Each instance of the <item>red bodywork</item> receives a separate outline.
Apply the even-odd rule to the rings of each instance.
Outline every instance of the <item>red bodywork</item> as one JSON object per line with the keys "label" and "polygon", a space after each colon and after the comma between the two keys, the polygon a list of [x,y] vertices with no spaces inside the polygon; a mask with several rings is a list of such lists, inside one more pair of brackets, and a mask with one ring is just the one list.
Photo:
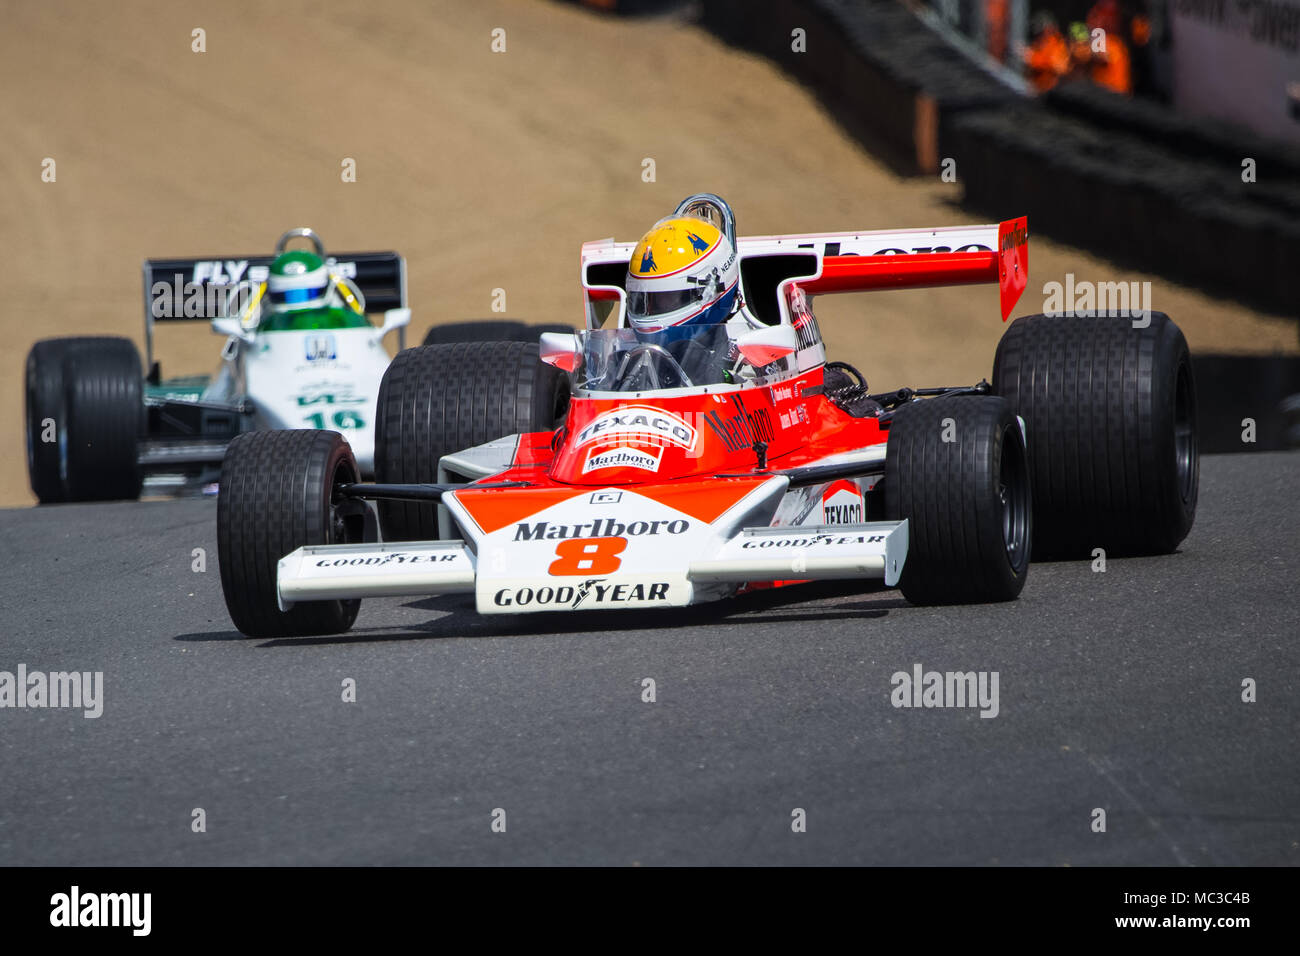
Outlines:
{"label": "red bodywork", "polygon": [[[573,397],[565,424],[558,432],[536,432],[521,436],[511,468],[484,481],[525,481],[530,488],[462,490],[457,497],[486,531],[504,525],[586,488],[636,484],[643,494],[652,486],[654,497],[704,521],[711,521],[769,476],[760,469],[756,443],[764,443],[767,471],[813,465],[829,456],[886,442],[888,435],[875,418],[853,418],[822,395],[824,367],[819,366],[777,383],[739,390],[729,387],[677,395],[672,392],[616,398]],[[896,255],[825,255],[820,276],[791,284],[788,294],[792,324],[803,334],[805,325],[817,334],[806,296],[821,293],[997,282],[1004,321],[1027,284],[1027,219],[999,223],[997,250]],[[609,290],[587,290],[592,299],[618,297]]]}
{"label": "red bodywork", "polygon": [[[817,368],[775,385],[713,393],[630,399],[574,397],[564,426],[559,433],[537,432],[522,436],[512,468],[491,481],[519,480],[542,486],[600,486],[644,484],[721,475],[736,476],[756,473],[758,461],[754,443],[765,442],[768,469],[784,469],[811,464],[831,454],[884,442],[888,435],[874,418],[853,419],[820,393],[824,370]],[[641,451],[660,460],[657,470],[616,466],[588,469],[590,460],[624,447]],[[681,426],[688,430],[683,436],[670,433]]]}
{"label": "red bodywork", "polygon": [[[854,419],[819,393],[806,394],[806,390],[822,384],[823,371],[820,367],[776,385],[714,393],[626,400],[574,396],[565,424],[559,431],[522,434],[511,468],[484,481],[493,484],[504,481],[528,482],[530,488],[463,490],[456,496],[483,531],[489,533],[574,495],[582,488],[638,484],[637,490],[703,522],[711,523],[771,475],[759,471],[754,441],[765,441],[768,470],[786,469],[815,463],[829,455],[884,442],[889,435],[874,418]],[[614,466],[584,471],[592,457],[624,449],[658,458],[658,471]],[[612,436],[607,429],[591,431],[594,424],[621,418]],[[660,438],[664,426],[690,429],[685,435]]]}

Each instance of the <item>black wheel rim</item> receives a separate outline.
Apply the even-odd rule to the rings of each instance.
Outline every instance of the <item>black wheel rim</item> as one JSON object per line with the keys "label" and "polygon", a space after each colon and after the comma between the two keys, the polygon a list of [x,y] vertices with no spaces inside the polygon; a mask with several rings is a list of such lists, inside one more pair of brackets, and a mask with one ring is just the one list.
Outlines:
{"label": "black wheel rim", "polygon": [[1027,565],[1029,549],[1029,515],[1028,484],[1023,451],[1017,426],[1011,425],[1004,431],[997,489],[997,495],[1000,506],[1004,549],[1009,563],[1015,571],[1020,572]]}
{"label": "black wheel rim", "polygon": [[1185,504],[1191,499],[1195,478],[1195,463],[1197,452],[1197,438],[1195,433],[1194,410],[1191,382],[1187,364],[1182,362],[1179,367],[1175,388],[1174,427],[1174,443],[1177,484],[1181,499]]}
{"label": "black wheel rim", "polygon": [[341,460],[335,467],[331,482],[327,537],[327,544],[352,544],[364,542],[365,504],[358,499],[343,497],[339,492],[340,484],[357,482],[356,474]]}

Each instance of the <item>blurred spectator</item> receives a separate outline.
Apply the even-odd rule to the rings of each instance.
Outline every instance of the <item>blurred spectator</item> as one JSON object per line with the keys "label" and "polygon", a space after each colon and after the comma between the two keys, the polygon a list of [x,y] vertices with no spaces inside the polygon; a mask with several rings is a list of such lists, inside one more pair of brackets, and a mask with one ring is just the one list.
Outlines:
{"label": "blurred spectator", "polygon": [[1085,23],[1075,21],[1070,24],[1069,33],[1070,69],[1067,78],[1088,78],[1092,60],[1092,52],[1089,32]]}
{"label": "blurred spectator", "polygon": [[1096,49],[1089,43],[1092,81],[1098,85],[1124,95],[1132,95],[1132,74],[1131,59],[1123,28],[1124,15],[1117,0],[1098,0],[1088,13],[1086,28],[1090,39],[1093,31],[1103,30],[1104,43],[1100,49]]}
{"label": "blurred spectator", "polygon": [[[1087,81],[1123,95],[1156,92],[1149,47],[1158,30],[1148,13],[1154,2],[1158,21],[1161,11],[1160,0],[1094,0],[1083,21],[1072,21],[1063,37],[1052,11],[1040,10],[1031,18],[1028,45],[1024,53],[1026,73],[1032,86],[1041,93],[1064,81]],[[1046,0],[1058,9],[1067,8],[1080,9],[1079,5]],[[993,23],[995,0],[983,0]]]}
{"label": "blurred spectator", "polygon": [[1149,18],[1140,14],[1136,14],[1132,17],[1130,31],[1134,45],[1138,47],[1145,46],[1149,42],[1151,34],[1151,24]]}
{"label": "blurred spectator", "polygon": [[1110,34],[1118,34],[1122,32],[1123,16],[1118,0],[1096,0],[1086,16],[1087,25],[1090,31],[1099,28]]}
{"label": "blurred spectator", "polygon": [[1071,64],[1070,50],[1052,14],[1046,11],[1036,14],[1031,24],[1031,42],[1024,53],[1030,81],[1038,92],[1049,90],[1069,71]]}

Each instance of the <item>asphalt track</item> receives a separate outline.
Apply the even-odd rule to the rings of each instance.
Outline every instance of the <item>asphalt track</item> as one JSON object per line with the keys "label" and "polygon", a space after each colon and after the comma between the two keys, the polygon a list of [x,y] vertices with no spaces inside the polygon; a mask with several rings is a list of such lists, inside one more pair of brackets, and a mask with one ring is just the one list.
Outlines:
{"label": "asphalt track", "polygon": [[[1295,501],[1300,452],[1205,458],[1197,526],[1176,556],[1110,561],[1104,574],[1083,563],[1037,564],[1019,603],[952,609],[913,609],[895,592],[839,585],[675,613],[481,619],[460,599],[370,601],[346,637],[276,641],[240,639],[225,614],[216,562],[214,500],[70,506],[0,512],[7,557],[0,567],[0,669],[104,671],[104,713],[96,720],[68,710],[0,709],[0,864],[921,864],[1156,865],[1295,864],[1300,857],[1298,612],[1300,517]],[[982,720],[974,709],[894,709],[890,674],[923,668],[999,672],[999,716]],[[1242,679],[1258,681],[1258,703],[1241,702]],[[193,548],[207,548],[207,572],[193,572]],[[343,679],[356,679],[357,702],[342,702]],[[1096,807],[1107,810],[1106,833],[1090,829]],[[656,702],[642,702],[642,679],[656,680]],[[206,833],[190,829],[195,807],[206,811]],[[806,811],[806,833],[792,832],[793,809]],[[492,832],[493,809],[505,809],[506,832]]]}

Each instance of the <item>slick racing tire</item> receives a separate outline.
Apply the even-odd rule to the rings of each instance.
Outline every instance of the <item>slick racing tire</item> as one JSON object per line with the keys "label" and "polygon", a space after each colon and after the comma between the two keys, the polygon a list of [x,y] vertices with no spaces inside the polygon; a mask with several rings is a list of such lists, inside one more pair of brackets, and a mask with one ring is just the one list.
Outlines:
{"label": "slick racing tire", "polygon": [[1029,476],[1022,431],[1006,400],[991,396],[952,396],[919,401],[899,407],[889,425],[884,484],[886,516],[891,520],[909,520],[909,546],[899,585],[906,599],[915,605],[1002,602],[1016,598],[1024,587],[1030,560],[1032,509]]}
{"label": "slick racing tire", "polygon": [[37,342],[28,353],[25,372],[25,414],[27,461],[30,486],[41,504],[57,503],[65,500],[66,450],[66,422],[63,377],[63,359],[69,339],[51,339]]}
{"label": "slick racing tire", "polygon": [[545,332],[574,333],[574,328],[562,324],[554,323],[532,325],[516,320],[484,319],[435,325],[428,330],[422,344],[429,345],[465,342],[511,341],[537,343],[541,334]]}
{"label": "slick racing tire", "polygon": [[1164,313],[1152,312],[1149,326],[1136,329],[1130,317],[1053,317],[1038,315],[1019,318],[1006,330],[998,346],[993,371],[993,388],[1025,422],[1034,504],[1034,555],[1038,559],[1087,557],[1098,547],[1110,555],[1172,553],[1192,527],[1198,498],[1199,470],[1194,380],[1187,344],[1181,331]]}
{"label": "slick racing tire", "polygon": [[[512,434],[554,430],[568,407],[569,383],[566,374],[539,361],[536,345],[504,341],[448,343],[405,350],[397,355],[382,378],[377,404],[376,439],[376,480],[380,483],[436,483],[439,458]],[[434,540],[438,536],[437,508],[427,503],[380,500],[379,507],[384,540]]]}
{"label": "slick racing tire", "polygon": [[363,542],[365,538],[365,504],[338,496],[339,485],[358,481],[359,471],[349,445],[341,435],[330,430],[253,431],[236,437],[230,444],[222,466],[217,522],[220,575],[227,608],[237,630],[250,637],[270,638],[341,633],[351,628],[360,607],[359,599],[300,602],[283,612],[277,604],[277,570],[279,559],[304,546]]}
{"label": "slick racing tire", "polygon": [[[27,367],[27,418],[30,478],[40,501],[93,501],[137,499],[141,492],[143,476],[138,464],[138,445],[145,432],[142,370],[134,343],[119,337],[83,337],[41,341],[29,352]],[[44,420],[54,421],[58,441],[44,442]]]}

